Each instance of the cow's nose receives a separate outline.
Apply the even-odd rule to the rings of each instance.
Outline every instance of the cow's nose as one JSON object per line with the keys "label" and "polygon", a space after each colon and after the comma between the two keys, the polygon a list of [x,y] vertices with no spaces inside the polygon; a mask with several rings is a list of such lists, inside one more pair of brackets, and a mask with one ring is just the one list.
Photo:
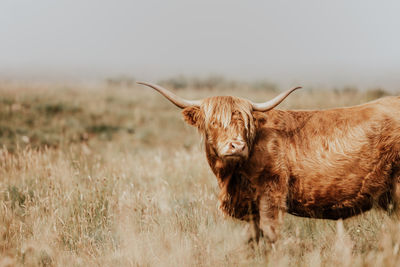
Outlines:
{"label": "cow's nose", "polygon": [[234,141],[230,143],[230,146],[232,150],[236,152],[240,152],[244,150],[246,145],[245,142],[241,141]]}

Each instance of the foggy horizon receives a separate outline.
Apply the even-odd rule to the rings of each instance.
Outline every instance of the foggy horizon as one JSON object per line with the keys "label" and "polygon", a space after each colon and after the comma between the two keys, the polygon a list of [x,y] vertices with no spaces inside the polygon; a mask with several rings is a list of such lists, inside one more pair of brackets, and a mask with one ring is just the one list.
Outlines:
{"label": "foggy horizon", "polygon": [[121,75],[131,76],[138,80],[158,80],[181,75],[205,77],[211,75],[220,75],[232,80],[266,80],[284,87],[292,85],[333,87],[354,86],[364,89],[379,87],[390,90],[400,90],[400,19],[398,15],[400,3],[395,1],[380,2],[355,0],[351,1],[320,2],[316,0],[267,2],[256,1],[235,3],[228,1],[214,1],[190,2],[181,0],[163,1],[64,1],[18,1],[6,0],[0,6],[0,79],[19,79],[48,80],[57,79],[98,80]]}

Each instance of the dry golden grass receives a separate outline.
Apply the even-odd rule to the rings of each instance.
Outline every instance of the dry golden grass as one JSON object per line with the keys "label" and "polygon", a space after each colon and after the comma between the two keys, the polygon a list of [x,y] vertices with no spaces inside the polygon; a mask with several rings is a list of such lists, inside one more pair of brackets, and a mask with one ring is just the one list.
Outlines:
{"label": "dry golden grass", "polygon": [[[31,266],[281,266],[400,266],[400,221],[376,210],[344,221],[334,221],[307,219],[286,215],[281,240],[272,248],[265,244],[254,250],[247,246],[243,223],[222,216],[218,209],[216,181],[206,162],[198,134],[181,120],[179,110],[156,93],[142,87],[126,88],[95,88],[52,85],[31,86],[0,83],[0,266],[26,265]],[[362,103],[376,96],[379,92],[358,92],[353,90],[329,91],[317,91],[303,90],[291,95],[281,108],[324,108]],[[178,92],[185,97],[200,97],[219,94],[230,94],[247,97],[258,101],[271,97],[275,93],[244,87],[231,90],[225,88],[209,89],[186,89]]]}

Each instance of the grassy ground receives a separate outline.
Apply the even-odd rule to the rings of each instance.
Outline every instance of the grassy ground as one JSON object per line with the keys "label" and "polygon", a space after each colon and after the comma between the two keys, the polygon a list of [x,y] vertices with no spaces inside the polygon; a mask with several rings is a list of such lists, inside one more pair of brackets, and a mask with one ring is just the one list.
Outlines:
{"label": "grassy ground", "polygon": [[[298,218],[286,215],[282,237],[273,249],[263,245],[254,251],[245,245],[244,224],[222,216],[217,207],[217,184],[206,162],[198,134],[182,121],[179,110],[156,93],[147,88],[93,87],[66,85],[27,85],[1,83],[0,91],[0,266],[26,265],[31,266],[211,266],[268,266],[398,266],[400,262],[400,222],[377,210],[341,222]],[[282,104],[281,108],[325,108],[362,103],[385,94],[381,89],[361,93],[354,89],[321,91],[303,89],[293,94]],[[273,97],[275,89],[253,86],[204,86],[181,89],[177,92],[184,97],[194,98],[220,94],[231,94],[259,101]]]}

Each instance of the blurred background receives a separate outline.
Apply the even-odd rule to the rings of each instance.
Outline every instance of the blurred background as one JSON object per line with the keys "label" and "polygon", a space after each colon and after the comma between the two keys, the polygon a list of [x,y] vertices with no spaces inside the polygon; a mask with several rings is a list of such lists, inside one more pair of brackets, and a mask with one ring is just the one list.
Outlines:
{"label": "blurred background", "polygon": [[35,1],[25,0],[3,0],[0,6],[0,80],[100,82],[109,79],[122,78],[156,81],[173,77],[199,77],[218,76],[241,81],[267,81],[285,88],[294,84],[317,88],[322,87],[335,88],[347,86],[369,89],[378,87],[393,91],[400,89],[400,19],[398,15],[400,3],[396,1],[351,0],[327,1],[310,0],[298,1],[241,1],[234,2],[226,0],[213,1],[155,0],[144,1],[46,0]]}

